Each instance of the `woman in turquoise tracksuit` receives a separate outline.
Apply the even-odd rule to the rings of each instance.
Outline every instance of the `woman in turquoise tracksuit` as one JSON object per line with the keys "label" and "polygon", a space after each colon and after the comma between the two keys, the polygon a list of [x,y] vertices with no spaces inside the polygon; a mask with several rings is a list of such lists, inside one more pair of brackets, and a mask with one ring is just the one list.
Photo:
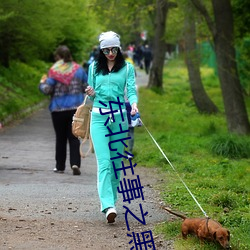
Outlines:
{"label": "woman in turquoise tracksuit", "polygon": [[[109,142],[127,137],[127,133],[122,133],[109,136],[104,136],[111,133],[108,128],[114,133],[121,131],[128,130],[128,124],[124,96],[125,87],[128,99],[132,107],[131,115],[138,113],[137,102],[137,96],[135,84],[135,71],[133,65],[125,62],[120,49],[120,44],[119,35],[111,31],[102,33],[99,37],[100,47],[99,56],[95,62],[91,64],[89,68],[88,81],[89,86],[87,87],[86,92],[93,101],[93,107],[91,117],[91,124],[90,131],[94,146],[97,162],[98,169],[97,178],[97,185],[101,206],[101,211],[105,213],[108,223],[114,223],[117,213],[115,207],[117,199],[117,189],[120,179],[120,171],[114,172],[113,163],[116,169],[121,167],[122,158],[111,160],[112,157],[116,157],[118,152],[123,154],[124,150],[124,146],[121,141],[112,144],[112,148],[116,148],[118,151],[112,151],[109,147]],[[103,115],[100,113],[108,113],[111,109],[116,110],[120,110],[119,104],[109,102],[118,102],[118,96],[121,103],[122,115],[119,111],[115,113],[112,120],[110,114]],[[129,141],[123,141],[127,144]],[[117,173],[118,178],[115,177]]]}

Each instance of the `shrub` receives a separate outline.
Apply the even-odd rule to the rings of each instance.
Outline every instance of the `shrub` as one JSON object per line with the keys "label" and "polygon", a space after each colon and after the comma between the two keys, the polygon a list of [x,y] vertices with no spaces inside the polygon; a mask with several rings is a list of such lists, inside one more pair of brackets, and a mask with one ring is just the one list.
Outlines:
{"label": "shrub", "polygon": [[230,194],[227,192],[220,192],[222,193],[215,194],[212,198],[210,202],[212,205],[223,208],[227,208],[232,209],[236,207],[237,205],[235,199],[234,199],[232,194]]}
{"label": "shrub", "polygon": [[211,150],[213,154],[221,156],[230,158],[232,159],[249,158],[250,154],[250,150],[249,141],[247,142],[248,138],[242,138],[238,136],[234,135],[229,135],[223,136],[223,135],[213,139],[211,145]]}

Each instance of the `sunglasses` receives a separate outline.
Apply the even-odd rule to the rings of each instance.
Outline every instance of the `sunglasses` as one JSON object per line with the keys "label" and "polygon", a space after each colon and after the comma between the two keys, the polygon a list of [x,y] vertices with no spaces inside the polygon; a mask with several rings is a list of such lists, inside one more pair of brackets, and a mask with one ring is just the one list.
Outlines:
{"label": "sunglasses", "polygon": [[117,54],[118,50],[118,47],[114,47],[110,49],[106,48],[102,49],[104,55],[109,55],[109,54],[111,50],[112,54]]}

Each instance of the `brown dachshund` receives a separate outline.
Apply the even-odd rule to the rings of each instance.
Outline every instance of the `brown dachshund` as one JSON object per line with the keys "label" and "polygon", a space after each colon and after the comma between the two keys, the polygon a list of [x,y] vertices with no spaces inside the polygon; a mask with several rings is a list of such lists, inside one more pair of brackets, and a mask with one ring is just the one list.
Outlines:
{"label": "brown dachshund", "polygon": [[231,249],[229,242],[230,238],[230,233],[227,229],[222,227],[220,223],[209,218],[187,218],[187,217],[183,215],[173,211],[165,207],[162,208],[164,209],[170,213],[183,219],[183,222],[181,227],[182,235],[184,239],[187,239],[187,235],[190,234],[196,235],[201,241],[207,240],[210,241],[215,241],[219,243],[224,249]]}

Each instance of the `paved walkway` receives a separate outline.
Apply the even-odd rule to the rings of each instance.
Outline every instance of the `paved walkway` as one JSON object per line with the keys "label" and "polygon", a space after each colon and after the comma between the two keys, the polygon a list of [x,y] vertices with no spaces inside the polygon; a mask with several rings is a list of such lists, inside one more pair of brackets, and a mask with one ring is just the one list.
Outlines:
{"label": "paved walkway", "polygon": [[136,77],[136,82],[138,86],[139,87],[143,87],[147,86],[148,82],[148,80],[149,76],[145,74],[145,72],[144,71],[137,68],[136,71],[137,76]]}
{"label": "paved walkway", "polygon": [[[36,219],[38,220],[47,218],[58,221],[62,220],[91,222],[92,223],[102,224],[105,220],[103,215],[99,211],[99,201],[96,186],[96,162],[94,153],[82,160],[82,176],[73,176],[68,162],[66,170],[64,174],[57,174],[52,171],[55,165],[54,156],[54,133],[49,112],[47,107],[39,110],[34,114],[11,127],[0,130],[0,218],[11,218],[21,217],[25,219]],[[138,167],[136,170],[136,174],[140,175],[142,183],[144,187],[145,199],[142,203],[144,209],[148,211],[149,215],[146,220],[149,227],[167,219],[167,215],[159,209],[159,201],[156,197],[156,191],[151,188],[158,180],[154,176],[155,172]],[[118,212],[117,225],[124,228],[125,227],[123,202],[122,204],[121,197],[118,206]],[[148,77],[142,73],[138,73],[138,85],[142,87]],[[0,249],[9,249],[2,247],[8,244],[0,237]],[[132,211],[138,211],[138,202],[134,201],[131,206],[135,209]],[[17,246],[10,249],[25,249]],[[64,249],[72,249],[70,248],[61,248]]]}

